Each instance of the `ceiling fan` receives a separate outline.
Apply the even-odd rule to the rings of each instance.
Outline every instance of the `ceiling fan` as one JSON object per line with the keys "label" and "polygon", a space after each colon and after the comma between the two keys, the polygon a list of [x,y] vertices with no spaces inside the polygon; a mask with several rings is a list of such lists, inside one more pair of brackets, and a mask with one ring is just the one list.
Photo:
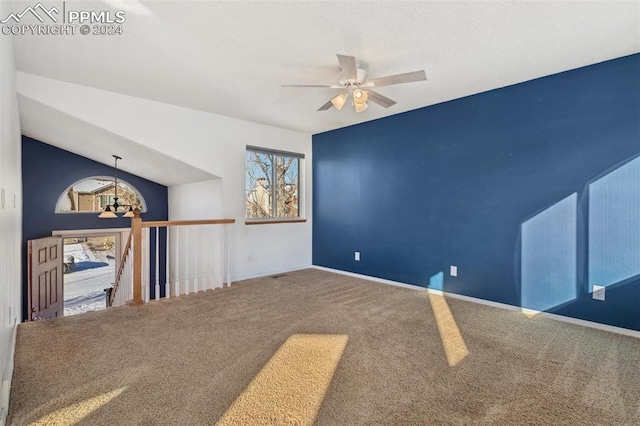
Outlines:
{"label": "ceiling fan", "polygon": [[353,99],[354,110],[358,113],[365,111],[368,107],[367,101],[369,100],[385,108],[388,108],[396,104],[396,102],[370,89],[371,88],[403,83],[413,82],[426,80],[426,75],[424,70],[417,71],[372,79],[368,79],[367,71],[362,69],[357,66],[355,57],[342,55],[338,54],[337,57],[340,65],[341,71],[339,75],[339,84],[286,84],[281,87],[300,87],[323,88],[341,89],[341,92],[319,108],[318,111],[326,111],[333,106],[340,111],[350,97],[354,98]]}

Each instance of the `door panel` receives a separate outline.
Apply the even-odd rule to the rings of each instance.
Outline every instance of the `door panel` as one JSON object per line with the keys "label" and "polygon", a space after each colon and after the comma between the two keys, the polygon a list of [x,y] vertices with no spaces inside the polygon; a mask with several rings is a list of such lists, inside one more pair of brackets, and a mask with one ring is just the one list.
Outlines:
{"label": "door panel", "polygon": [[58,299],[57,269],[59,269],[56,267],[50,271],[49,280],[50,278],[49,287],[49,291],[50,299],[48,303],[53,304],[57,303]]}
{"label": "door panel", "polygon": [[62,255],[62,237],[47,237],[28,241],[28,282],[30,315],[28,320],[35,320],[59,317],[63,315],[63,278]]}

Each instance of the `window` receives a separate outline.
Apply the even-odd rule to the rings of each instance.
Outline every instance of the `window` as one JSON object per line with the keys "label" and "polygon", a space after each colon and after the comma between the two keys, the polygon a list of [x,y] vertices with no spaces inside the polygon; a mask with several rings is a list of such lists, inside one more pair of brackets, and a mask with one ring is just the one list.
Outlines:
{"label": "window", "polygon": [[299,202],[300,198],[300,173],[301,159],[305,159],[303,154],[276,151],[247,146],[246,153],[246,181],[245,185],[246,197],[246,218],[251,219],[291,219],[300,218]]}
{"label": "window", "polygon": [[100,200],[99,209],[102,210],[108,205],[112,205],[115,200],[115,195],[99,195]]}
{"label": "window", "polygon": [[[115,196],[114,177],[97,176],[87,178],[77,182],[66,189],[59,197],[56,207],[56,213],[99,212],[103,211],[105,206],[113,204]],[[138,190],[128,183],[119,179],[118,182],[118,196],[120,204],[127,204],[139,208],[141,212],[146,212],[146,204],[142,196]]]}

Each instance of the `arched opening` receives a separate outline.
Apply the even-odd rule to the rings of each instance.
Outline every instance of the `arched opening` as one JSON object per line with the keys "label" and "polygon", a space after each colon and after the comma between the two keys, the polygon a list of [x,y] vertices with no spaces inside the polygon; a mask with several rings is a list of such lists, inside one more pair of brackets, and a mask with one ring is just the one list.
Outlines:
{"label": "arched opening", "polygon": [[[76,213],[99,212],[103,211],[106,206],[113,204],[115,196],[115,177],[95,176],[83,179],[69,186],[60,196],[56,205],[55,213]],[[125,181],[118,179],[117,188],[118,199],[120,204],[125,204],[139,208],[141,212],[147,212],[146,203],[141,193],[132,185]]]}

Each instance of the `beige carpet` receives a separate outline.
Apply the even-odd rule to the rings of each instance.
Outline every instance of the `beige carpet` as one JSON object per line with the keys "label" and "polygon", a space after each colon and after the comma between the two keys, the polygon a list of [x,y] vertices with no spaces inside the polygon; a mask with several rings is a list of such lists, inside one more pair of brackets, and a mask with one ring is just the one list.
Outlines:
{"label": "beige carpet", "polygon": [[315,270],[303,270],[277,278],[266,277],[238,283],[229,288],[135,307],[123,307],[54,320],[20,325],[8,424],[178,425],[243,424],[251,423],[348,425],[361,424],[445,424],[640,425],[640,340],[542,318],[528,318],[517,312],[497,309],[452,299],[430,297],[427,292],[404,289]]}

